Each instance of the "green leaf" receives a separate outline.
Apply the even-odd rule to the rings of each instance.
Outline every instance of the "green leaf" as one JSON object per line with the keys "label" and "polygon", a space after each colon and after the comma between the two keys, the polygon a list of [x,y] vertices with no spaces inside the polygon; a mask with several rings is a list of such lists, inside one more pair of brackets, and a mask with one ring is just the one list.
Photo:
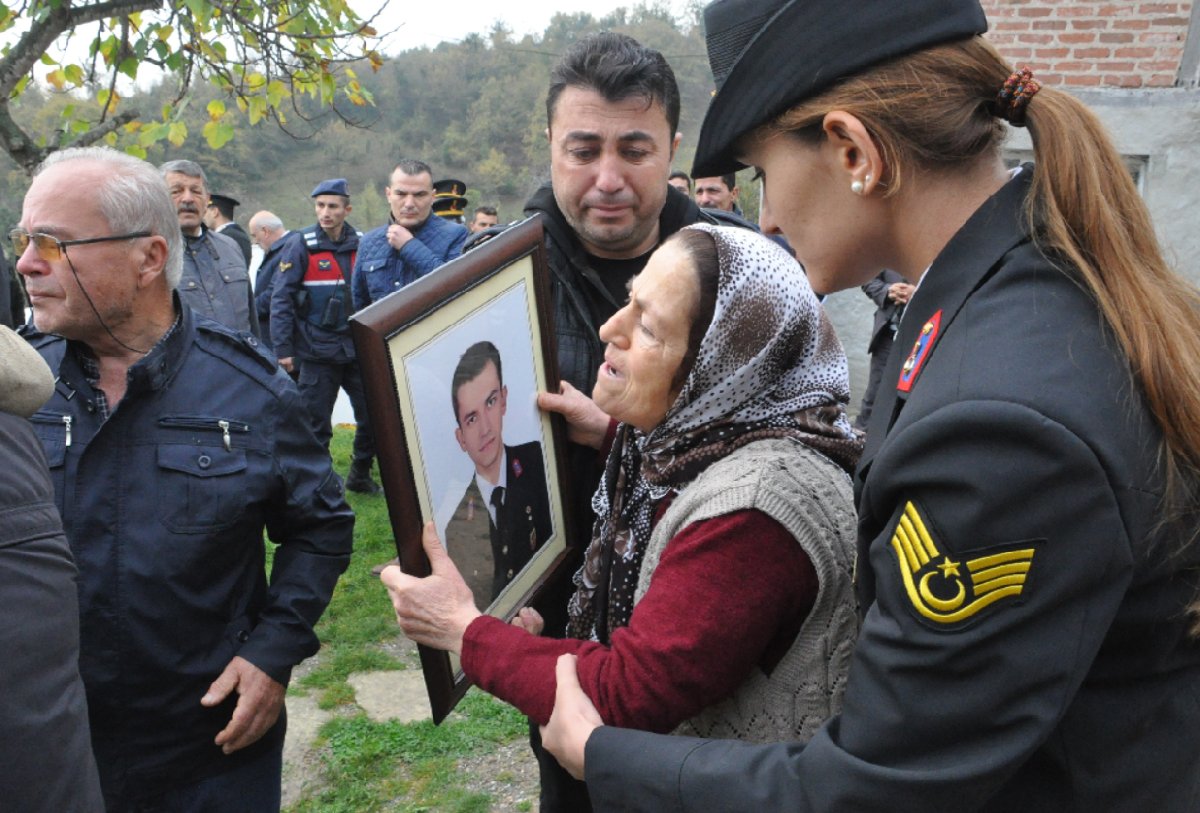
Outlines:
{"label": "green leaf", "polygon": [[181,146],[186,140],[188,133],[186,123],[177,121],[170,124],[168,131],[167,140],[173,145],[177,147]]}
{"label": "green leaf", "polygon": [[206,109],[211,120],[215,122],[225,115],[226,109],[224,102],[218,99],[214,99],[208,103]]}
{"label": "green leaf", "polygon": [[76,86],[83,85],[83,70],[78,64],[69,64],[62,70],[68,82]]}
{"label": "green leaf", "polygon": [[203,134],[210,148],[215,150],[219,149],[227,143],[234,135],[234,129],[231,124],[214,121],[208,121],[203,128]]}
{"label": "green leaf", "polygon": [[125,147],[125,152],[130,155],[134,156],[143,160],[147,159],[147,151],[140,146],[135,144],[130,144]]}
{"label": "green leaf", "polygon": [[132,79],[136,80],[140,63],[136,57],[129,57],[122,61],[119,67],[119,71]]}

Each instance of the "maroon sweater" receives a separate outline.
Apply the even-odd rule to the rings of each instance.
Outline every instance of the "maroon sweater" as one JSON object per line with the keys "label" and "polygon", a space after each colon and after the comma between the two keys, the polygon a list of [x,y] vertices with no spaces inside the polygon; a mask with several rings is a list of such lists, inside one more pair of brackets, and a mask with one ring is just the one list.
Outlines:
{"label": "maroon sweater", "polygon": [[646,595],[636,606],[628,626],[613,632],[611,646],[588,641],[539,637],[487,615],[476,619],[465,631],[461,661],[466,676],[486,691],[511,704],[541,724],[547,723],[554,704],[556,657],[567,652],[577,655],[579,682],[607,724],[665,733],[704,708],[730,695],[756,667],[769,671],[788,650],[817,597],[818,583],[815,569],[795,538],[775,520],[757,510],[748,509],[688,525],[667,544]]}

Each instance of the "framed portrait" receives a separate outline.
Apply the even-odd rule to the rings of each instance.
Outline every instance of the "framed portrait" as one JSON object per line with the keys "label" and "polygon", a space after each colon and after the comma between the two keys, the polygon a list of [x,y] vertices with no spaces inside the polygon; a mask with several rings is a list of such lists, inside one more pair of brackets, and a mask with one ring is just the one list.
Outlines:
{"label": "framed portrait", "polygon": [[[350,324],[365,383],[384,491],[402,570],[419,577],[431,573],[421,540],[424,522],[432,519],[445,549],[474,593],[478,608],[507,621],[551,583],[566,576],[569,477],[564,463],[565,430],[560,417],[538,411],[536,392],[557,387],[558,379],[542,224],[532,217],[354,315]],[[442,721],[469,687],[455,655],[421,646],[419,650],[435,723]]]}

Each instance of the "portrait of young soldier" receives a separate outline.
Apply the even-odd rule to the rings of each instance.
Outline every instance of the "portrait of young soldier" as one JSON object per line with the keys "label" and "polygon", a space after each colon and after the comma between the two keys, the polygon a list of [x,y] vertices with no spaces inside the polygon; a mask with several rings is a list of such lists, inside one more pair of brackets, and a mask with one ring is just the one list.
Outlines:
{"label": "portrait of young soldier", "polygon": [[552,526],[542,447],[536,440],[510,447],[503,440],[503,421],[507,408],[507,388],[503,383],[501,358],[497,347],[487,340],[472,344],[461,356],[454,372],[451,389],[452,403],[456,420],[455,439],[474,465],[474,472],[467,489],[444,534],[447,550],[457,563],[481,606],[489,605],[551,535]]}

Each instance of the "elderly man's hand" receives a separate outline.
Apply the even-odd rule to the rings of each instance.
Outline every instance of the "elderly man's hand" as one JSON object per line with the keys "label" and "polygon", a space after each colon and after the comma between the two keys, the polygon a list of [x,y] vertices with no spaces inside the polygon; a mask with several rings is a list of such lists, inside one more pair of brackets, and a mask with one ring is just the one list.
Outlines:
{"label": "elderly man's hand", "polygon": [[381,572],[381,579],[388,589],[398,622],[405,634],[415,642],[457,654],[461,653],[463,637],[467,626],[482,613],[475,606],[472,592],[447,554],[438,538],[432,520],[424,526],[422,541],[431,565],[432,574],[424,579],[405,574],[395,565],[387,567]]}
{"label": "elderly man's hand", "polygon": [[593,400],[566,381],[560,381],[560,393],[540,392],[537,396],[538,407],[544,411],[561,413],[567,421],[569,440],[596,449],[600,449],[606,436],[611,419]]}
{"label": "elderly man's hand", "polygon": [[585,772],[585,750],[587,741],[593,731],[604,723],[591,701],[581,689],[578,681],[575,655],[565,654],[559,657],[556,664],[556,696],[554,708],[548,724],[539,728],[543,745],[574,778],[583,780]]}
{"label": "elderly man's hand", "polygon": [[239,697],[229,724],[215,737],[215,744],[221,746],[224,754],[230,754],[252,744],[262,737],[277,721],[283,706],[286,687],[240,656],[235,656],[222,673],[210,686],[207,692],[201,700],[201,704],[207,707],[216,706],[225,700],[232,691],[236,690]]}

